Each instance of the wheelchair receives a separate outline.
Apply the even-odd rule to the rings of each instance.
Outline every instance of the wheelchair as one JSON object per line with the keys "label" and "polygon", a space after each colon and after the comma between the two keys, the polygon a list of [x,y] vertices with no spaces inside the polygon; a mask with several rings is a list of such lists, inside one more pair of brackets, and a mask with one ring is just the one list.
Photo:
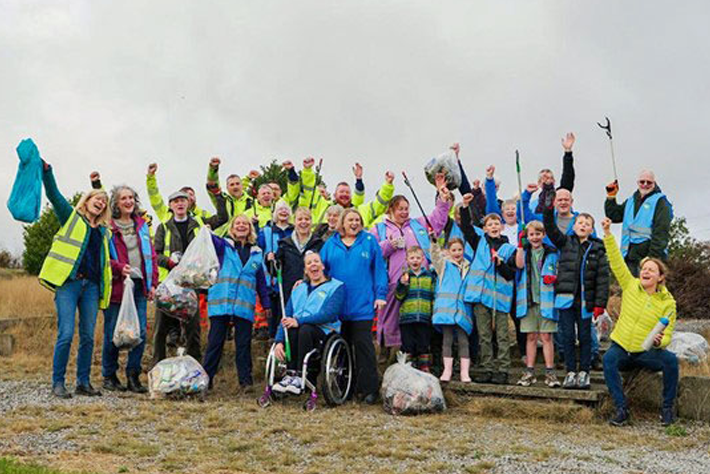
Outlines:
{"label": "wheelchair", "polygon": [[[307,389],[310,393],[303,404],[303,409],[309,412],[315,410],[318,397],[318,391],[316,385],[320,384],[320,391],[328,406],[336,406],[344,404],[351,394],[353,383],[353,374],[354,362],[351,348],[339,333],[330,333],[320,347],[312,350],[305,355],[300,373],[296,371],[287,369],[286,363],[278,360],[275,355],[276,343],[271,346],[266,362],[265,377],[266,384],[264,392],[257,402],[263,409],[270,406],[272,402],[288,395],[275,392],[272,388],[286,375],[301,375],[301,394],[305,393]],[[316,384],[312,383],[307,377],[309,364],[312,368],[314,364],[319,364],[320,368]]]}

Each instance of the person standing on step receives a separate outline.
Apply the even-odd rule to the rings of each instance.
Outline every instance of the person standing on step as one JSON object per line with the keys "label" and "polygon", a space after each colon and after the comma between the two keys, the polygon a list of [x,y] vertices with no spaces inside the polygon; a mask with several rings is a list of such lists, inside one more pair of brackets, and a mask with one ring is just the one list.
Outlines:
{"label": "person standing on step", "polygon": [[44,188],[60,226],[39,274],[40,283],[55,293],[55,304],[57,312],[57,337],[54,349],[52,384],[52,395],[61,398],[71,398],[72,394],[65,387],[65,376],[74,334],[77,309],[79,314],[79,345],[77,361],[76,395],[100,396],[101,392],[93,388],[90,382],[90,375],[94,344],[94,331],[98,310],[109,307],[112,285],[109,244],[110,234],[108,227],[110,215],[106,191],[93,189],[83,194],[76,206],[72,206],[58,189],[51,165],[43,161],[43,180]]}
{"label": "person standing on step", "polygon": [[[609,293],[609,268],[605,250],[602,241],[592,236],[594,225],[594,219],[591,215],[584,213],[577,214],[574,225],[574,234],[570,236],[561,232],[554,218],[554,205],[555,193],[547,195],[544,216],[544,225],[549,239],[560,252],[557,279],[555,285],[555,306],[559,311],[559,325],[567,373],[562,386],[567,389],[589,389],[592,358],[592,318],[597,318],[605,311]],[[578,337],[580,352],[579,372],[577,368],[577,354],[575,342]]]}
{"label": "person standing on step", "polygon": [[[652,257],[648,257],[641,261],[640,278],[635,278],[630,271],[610,230],[611,220],[607,218],[601,223],[604,230],[604,243],[611,268],[622,290],[621,312],[611,335],[612,344],[604,357],[604,375],[607,386],[616,407],[616,414],[610,421],[612,425],[620,426],[627,423],[629,416],[628,408],[624,395],[620,371],[637,367],[663,372],[663,397],[661,419],[665,427],[675,422],[674,406],[678,388],[679,370],[677,355],[667,350],[671,340],[676,321],[676,302],[666,286],[667,269],[662,260]],[[664,330],[654,337],[652,346],[648,351],[642,346],[645,340],[662,318],[666,318],[668,322]]]}
{"label": "person standing on step", "polygon": [[148,226],[141,216],[140,202],[137,193],[130,186],[122,185],[114,188],[111,193],[110,206],[112,218],[110,223],[112,234],[110,246],[113,277],[111,303],[104,311],[104,333],[102,359],[103,389],[111,391],[125,391],[126,387],[122,385],[117,376],[119,351],[113,343],[113,336],[124,292],[124,278],[130,277],[134,285],[133,295],[139,321],[141,343],[129,351],[126,367],[127,389],[136,393],[146,393],[147,389],[141,383],[139,378],[142,371],[141,363],[146,344],[147,310],[147,301],[152,300],[159,281],[157,257]]}

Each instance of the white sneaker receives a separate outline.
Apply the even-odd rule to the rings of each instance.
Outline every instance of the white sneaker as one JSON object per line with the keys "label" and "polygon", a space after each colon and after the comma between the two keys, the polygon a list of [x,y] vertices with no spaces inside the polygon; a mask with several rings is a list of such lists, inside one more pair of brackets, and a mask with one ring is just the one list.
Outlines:
{"label": "white sneaker", "polygon": [[285,375],[283,379],[272,387],[272,391],[279,393],[287,393],[288,389],[288,388],[292,382],[293,377],[289,375]]}
{"label": "white sneaker", "polygon": [[563,388],[566,389],[576,389],[577,387],[577,376],[575,372],[568,372],[562,384]]}
{"label": "white sneaker", "polygon": [[302,390],[302,382],[301,377],[295,376],[290,379],[289,383],[285,386],[285,391],[292,394],[297,395],[301,394]]}

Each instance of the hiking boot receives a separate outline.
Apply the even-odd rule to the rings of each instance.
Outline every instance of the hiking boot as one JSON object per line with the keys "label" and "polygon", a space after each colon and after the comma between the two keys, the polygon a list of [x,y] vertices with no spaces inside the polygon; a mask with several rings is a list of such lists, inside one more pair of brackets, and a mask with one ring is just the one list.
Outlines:
{"label": "hiking boot", "polygon": [[504,372],[496,372],[492,374],[491,379],[491,383],[495,384],[504,385],[508,384],[508,377],[509,379],[508,373]]}
{"label": "hiking boot", "polygon": [[492,382],[493,374],[492,372],[488,371],[485,372],[480,374],[479,374],[474,377],[474,381],[477,383],[485,384],[490,383]]}
{"label": "hiking boot", "polygon": [[584,371],[580,371],[577,376],[577,388],[584,390],[588,390],[591,388],[590,377],[588,372]]}
{"label": "hiking boot", "polygon": [[127,375],[127,389],[133,393],[142,394],[147,393],[148,389],[142,385],[139,379],[139,372],[132,372]]}
{"label": "hiking boot", "polygon": [[517,385],[525,387],[527,387],[531,385],[536,383],[537,381],[533,371],[529,370],[525,370],[527,371],[524,371],[521,377],[517,382]]}
{"label": "hiking boot", "polygon": [[663,408],[662,410],[661,417],[661,421],[663,426],[669,426],[676,422],[676,418],[675,417],[673,408]]}
{"label": "hiking boot", "polygon": [[561,384],[557,377],[555,373],[551,372],[552,373],[547,373],[545,376],[545,385],[546,385],[551,388],[558,388],[562,385]]}
{"label": "hiking boot", "polygon": [[102,395],[100,391],[93,388],[93,387],[90,383],[85,385],[77,385],[75,389],[75,394],[77,395],[93,397],[100,396]]}
{"label": "hiking boot", "polygon": [[55,397],[63,399],[68,399],[72,398],[72,394],[67,390],[64,384],[56,384],[52,389],[52,393]]}
{"label": "hiking boot", "polygon": [[617,409],[615,416],[610,419],[609,423],[614,426],[623,426],[627,424],[629,420],[629,413],[626,408]]}
{"label": "hiking boot", "polygon": [[118,378],[115,374],[108,377],[104,377],[102,385],[102,388],[108,391],[119,391],[121,392],[126,391],[126,387],[122,385]]}
{"label": "hiking boot", "polygon": [[577,387],[577,377],[575,373],[576,372],[569,371],[571,372],[568,372],[563,381],[562,386],[565,389],[576,389]]}

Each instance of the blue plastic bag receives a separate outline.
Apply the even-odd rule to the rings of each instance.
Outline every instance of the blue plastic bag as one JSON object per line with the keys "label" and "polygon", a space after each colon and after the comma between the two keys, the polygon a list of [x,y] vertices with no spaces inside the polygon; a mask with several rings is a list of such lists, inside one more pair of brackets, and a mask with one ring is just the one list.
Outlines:
{"label": "blue plastic bag", "polygon": [[32,223],[39,219],[41,210],[42,188],[42,161],[37,147],[32,139],[26,139],[21,141],[16,150],[20,161],[14,184],[8,201],[7,206],[13,217],[17,220],[28,223]]}

